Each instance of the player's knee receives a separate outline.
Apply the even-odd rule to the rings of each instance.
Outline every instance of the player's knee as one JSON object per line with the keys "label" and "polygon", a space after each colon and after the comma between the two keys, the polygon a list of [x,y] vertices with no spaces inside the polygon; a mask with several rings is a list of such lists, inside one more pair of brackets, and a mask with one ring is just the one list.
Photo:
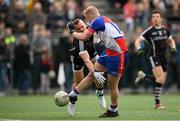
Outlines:
{"label": "player's knee", "polygon": [[109,81],[107,81],[108,87],[110,90],[114,90],[117,89],[118,86],[115,84]]}
{"label": "player's knee", "polygon": [[156,77],[156,82],[163,84],[164,84],[165,80],[165,77],[163,75],[159,75],[161,76]]}

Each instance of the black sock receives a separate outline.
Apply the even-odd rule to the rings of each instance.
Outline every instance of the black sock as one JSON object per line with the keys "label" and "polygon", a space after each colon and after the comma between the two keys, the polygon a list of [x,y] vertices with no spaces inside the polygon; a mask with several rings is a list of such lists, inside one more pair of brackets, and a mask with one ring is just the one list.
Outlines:
{"label": "black sock", "polygon": [[70,101],[73,105],[74,103],[75,105],[75,103],[77,100],[77,96],[79,93],[79,91],[75,88],[69,93]]}
{"label": "black sock", "polygon": [[160,96],[162,88],[162,84],[157,82],[155,82],[154,91],[155,100],[155,104],[160,104]]}
{"label": "black sock", "polygon": [[152,75],[148,75],[146,74],[144,78],[145,81],[148,81],[155,82],[156,78]]}

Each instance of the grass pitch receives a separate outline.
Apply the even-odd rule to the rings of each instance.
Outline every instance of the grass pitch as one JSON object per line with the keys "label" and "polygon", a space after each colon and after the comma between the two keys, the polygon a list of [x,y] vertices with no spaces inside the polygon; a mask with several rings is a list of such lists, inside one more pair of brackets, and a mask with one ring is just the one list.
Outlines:
{"label": "grass pitch", "polygon": [[[120,115],[119,117],[111,118],[99,118],[97,117],[105,111],[105,109],[100,109],[98,102],[98,100],[95,95],[81,95],[79,96],[76,110],[76,115],[73,117],[69,116],[66,111],[67,106],[63,107],[59,107],[55,105],[53,95],[49,96],[12,96],[0,97],[0,120],[10,119],[17,120],[180,120],[180,112],[177,111],[180,109],[180,95],[163,95],[161,96],[163,104],[166,106],[166,110],[156,110],[151,107],[153,107],[154,99],[153,95],[124,95],[119,98],[119,111]],[[109,97],[110,96],[106,95],[107,104],[109,105],[110,103]]]}

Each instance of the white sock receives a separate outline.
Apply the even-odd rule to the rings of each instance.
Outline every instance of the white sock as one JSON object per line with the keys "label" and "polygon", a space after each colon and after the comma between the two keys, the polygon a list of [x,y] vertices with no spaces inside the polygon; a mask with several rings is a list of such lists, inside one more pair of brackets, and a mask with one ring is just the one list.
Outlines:
{"label": "white sock", "polygon": [[96,92],[97,90],[97,93],[99,96],[103,96],[104,92],[102,88],[102,90],[98,90],[97,88]]}
{"label": "white sock", "polygon": [[74,97],[78,95],[73,89],[69,94],[69,96]]}

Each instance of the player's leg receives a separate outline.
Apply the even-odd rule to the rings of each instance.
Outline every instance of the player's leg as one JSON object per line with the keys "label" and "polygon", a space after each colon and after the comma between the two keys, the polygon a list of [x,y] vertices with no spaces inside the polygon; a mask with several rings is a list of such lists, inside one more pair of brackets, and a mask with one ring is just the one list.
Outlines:
{"label": "player's leg", "polygon": [[93,77],[92,73],[90,73],[75,87],[69,94],[70,98],[70,102],[67,109],[68,113],[72,116],[76,115],[75,114],[75,104],[77,100],[77,96],[79,93],[80,92],[85,89],[91,85],[92,85],[94,79],[94,75]]}
{"label": "player's leg", "polygon": [[[75,107],[75,103],[77,100],[77,96],[79,93],[80,92],[84,89],[85,89],[90,86],[93,82],[93,81],[95,78],[92,73],[89,73],[74,89],[69,93],[70,99],[70,103],[68,104],[72,104],[68,106],[68,113],[73,116],[75,113],[75,109],[74,111]],[[97,62],[95,62],[94,67],[96,71],[99,71],[104,72],[104,70],[106,70],[104,67]]]}
{"label": "player's leg", "polygon": [[111,104],[107,111],[100,116],[101,117],[114,117],[119,116],[118,109],[118,103],[119,93],[118,84],[121,77],[124,71],[124,70],[126,63],[126,54],[122,54],[117,56],[112,56],[106,57],[107,63],[108,75],[107,82],[110,93],[111,100]]}
{"label": "player's leg", "polygon": [[72,88],[75,88],[81,81],[81,79],[82,81],[84,77],[83,68],[79,70],[73,70],[73,83]]}
{"label": "player's leg", "polygon": [[165,108],[160,102],[160,97],[162,89],[163,86],[165,81],[166,75],[167,74],[163,71],[162,66],[156,66],[158,67],[154,67],[152,70],[153,73],[156,79],[154,85],[154,89],[155,103],[155,109],[164,109]]}
{"label": "player's leg", "polygon": [[104,94],[104,86],[101,84],[97,83],[97,81],[94,81],[96,86],[96,92],[95,92],[97,97],[99,101],[99,105],[103,108],[106,108],[106,102]]}
{"label": "player's leg", "polygon": [[[83,68],[79,70],[73,70],[73,80],[74,78],[72,89],[74,89],[81,81],[81,79],[82,81],[84,77]],[[75,114],[75,102],[77,101],[77,97],[76,96],[72,97],[70,95],[70,101],[67,108],[68,113],[72,116]]]}
{"label": "player's leg", "polygon": [[70,101],[68,105],[67,110],[69,114],[69,115],[74,116],[75,114],[75,104],[77,100],[77,96],[79,93],[80,92],[84,89],[88,87],[92,84],[94,79],[93,75],[88,74],[74,89],[69,93]]}
{"label": "player's leg", "polygon": [[[135,84],[136,84],[141,81],[150,81],[154,83],[155,83],[156,78],[155,77],[154,75],[146,74],[142,71],[139,71],[137,76],[135,80]],[[156,57],[154,57],[150,56],[149,58],[151,66],[152,66],[152,68],[156,66],[160,65],[159,62],[158,58]]]}
{"label": "player's leg", "polygon": [[141,69],[140,72],[139,70],[137,76],[135,80],[135,84],[139,83],[141,80],[146,81],[153,82],[154,83],[156,79],[154,75],[149,74],[145,74]]}
{"label": "player's leg", "polygon": [[115,77],[111,75],[108,75],[108,82],[107,82],[109,90],[110,90],[111,102],[112,104],[110,105],[118,105],[118,101],[119,93],[118,85],[120,77],[119,75],[119,77]]}
{"label": "player's leg", "polygon": [[[92,73],[90,73],[75,87],[75,91],[80,92],[88,87],[92,84],[94,79],[95,79]],[[103,67],[97,62],[95,62],[94,67],[96,71],[106,72],[104,71],[107,70]],[[102,85],[101,85],[100,88],[104,86]]]}
{"label": "player's leg", "polygon": [[[80,92],[90,86],[93,82],[93,81],[95,78],[92,73],[89,73],[75,88],[76,91],[79,92]],[[94,67],[96,71],[105,72],[106,69],[100,64],[97,62],[95,62]]]}
{"label": "player's leg", "polygon": [[[104,92],[103,88],[104,90],[104,85],[103,84],[99,84],[95,79],[94,81],[96,85],[96,94],[99,100],[99,103],[102,108],[106,108],[106,101],[104,96]],[[94,64],[94,66],[96,71],[103,72],[107,71],[106,70],[106,68],[102,66],[102,65],[97,62]]]}
{"label": "player's leg", "polygon": [[68,103],[67,112],[70,114],[68,115],[74,116],[75,114],[75,103],[77,100],[77,96],[75,92],[76,92],[75,87],[82,81],[84,77],[83,68],[84,64],[81,58],[79,58],[75,56],[71,56],[72,65],[73,69],[73,80],[74,78],[73,83],[72,90],[69,94],[70,98],[70,102]]}
{"label": "player's leg", "polygon": [[163,85],[164,85],[166,77],[167,66],[167,62],[165,57],[161,56],[162,57],[150,57],[150,61],[152,66],[152,71],[155,78],[154,88],[155,104],[155,109],[163,109],[166,108],[162,105],[161,105],[160,101],[160,97]]}
{"label": "player's leg", "polygon": [[[85,89],[91,85],[92,85],[94,79],[95,79],[93,75],[91,74],[93,73],[89,73],[75,88],[69,93],[70,98],[70,102],[68,106],[68,113],[73,116],[74,116],[75,112],[75,103],[77,100],[77,96],[79,93],[80,92]],[[98,71],[102,71],[104,70],[104,66],[103,68],[99,63],[96,62],[94,65],[95,69]]]}
{"label": "player's leg", "polygon": [[89,73],[75,88],[69,93],[70,101],[68,105],[68,106],[67,110],[70,115],[73,116],[75,115],[75,102],[76,104],[78,94],[83,90],[87,88],[91,85],[92,85],[94,78],[94,76],[93,75]]}
{"label": "player's leg", "polygon": [[148,75],[141,71],[138,74],[138,76],[135,81],[138,82],[139,82],[139,80],[151,81],[154,83],[154,87],[155,103],[155,109],[164,109],[165,107],[161,105],[160,101],[160,97],[161,91],[165,81],[166,77],[167,63],[165,57],[154,57],[150,56],[150,61],[152,68],[153,75]]}
{"label": "player's leg", "polygon": [[114,117],[119,116],[118,109],[118,104],[119,92],[118,85],[120,77],[119,75],[119,77],[115,77],[111,75],[108,75],[107,84],[109,89],[111,100],[111,104],[110,106],[105,113],[104,113],[99,117]]}

